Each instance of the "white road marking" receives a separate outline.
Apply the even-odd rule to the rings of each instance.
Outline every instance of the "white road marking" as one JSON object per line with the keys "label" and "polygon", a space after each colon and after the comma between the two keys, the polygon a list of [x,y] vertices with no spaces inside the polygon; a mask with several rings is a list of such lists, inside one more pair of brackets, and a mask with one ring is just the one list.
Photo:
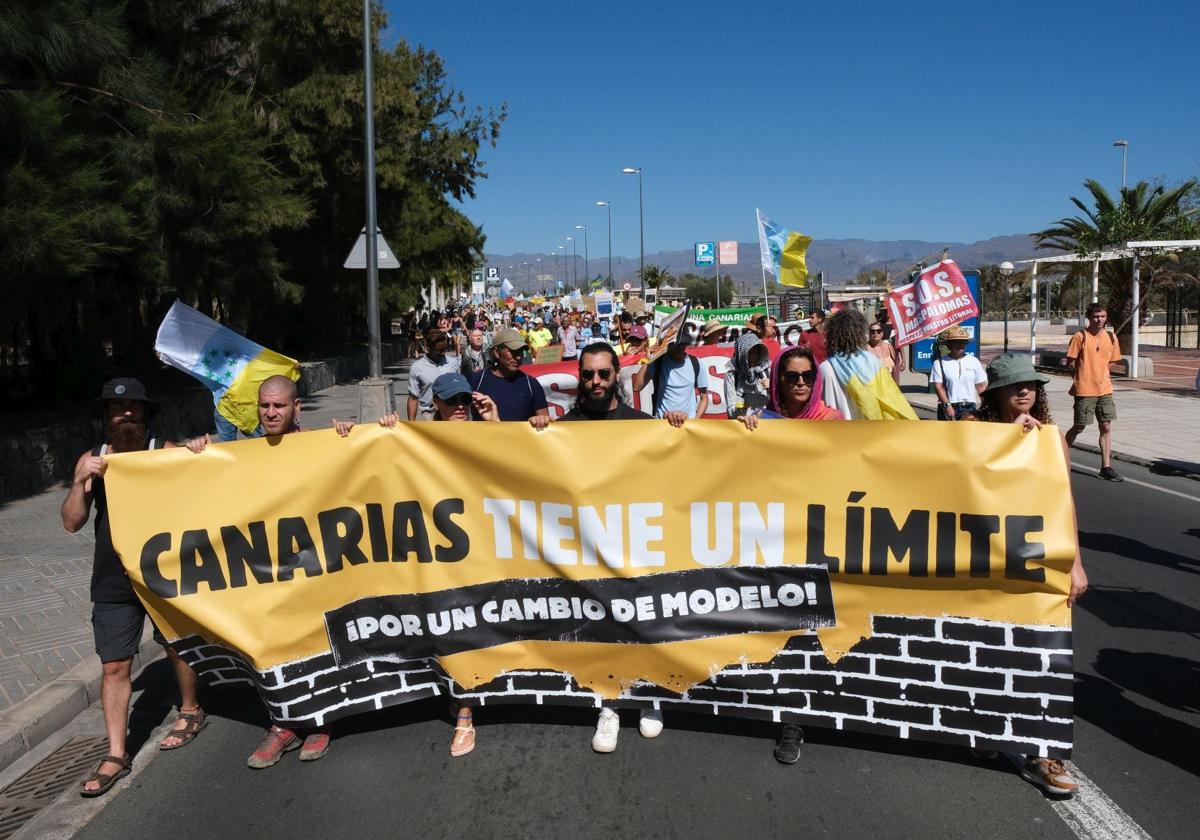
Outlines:
{"label": "white road marking", "polygon": [[[1130,483],[1175,496],[1195,502],[1200,503],[1200,497],[1194,496],[1178,491],[1127,477],[1123,477],[1125,482]],[[1078,474],[1093,477],[1097,477],[1097,470],[1093,468],[1082,465],[1076,462],[1071,462],[1072,466],[1072,471]]]}
{"label": "white road marking", "polygon": [[1151,836],[1110,798],[1072,762],[1066,761],[1065,766],[1080,788],[1071,799],[1050,800],[1052,809],[1081,840],[1152,840]]}

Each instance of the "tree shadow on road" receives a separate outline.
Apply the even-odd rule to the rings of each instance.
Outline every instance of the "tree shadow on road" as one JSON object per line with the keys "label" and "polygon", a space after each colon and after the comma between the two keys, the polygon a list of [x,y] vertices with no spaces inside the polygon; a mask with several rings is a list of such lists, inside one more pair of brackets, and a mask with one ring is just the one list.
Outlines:
{"label": "tree shadow on road", "polygon": [[1091,586],[1085,596],[1079,600],[1078,605],[1111,627],[1173,631],[1189,633],[1200,633],[1200,611],[1154,592],[1130,588]]}
{"label": "tree shadow on road", "polygon": [[1100,650],[1093,667],[1098,674],[1123,689],[1134,692],[1163,705],[1182,711],[1192,713],[1200,712],[1200,662],[1159,653],[1128,651],[1108,648]]}
{"label": "tree shadow on road", "polygon": [[1079,546],[1087,550],[1117,555],[1141,562],[1146,562],[1195,574],[1200,574],[1200,558],[1187,556],[1152,546],[1139,540],[1123,535],[1086,531],[1080,530],[1079,535]]}
{"label": "tree shadow on road", "polygon": [[[1136,703],[1117,685],[1107,679],[1087,674],[1077,674],[1075,685],[1075,712],[1078,718],[1089,721],[1107,734],[1124,741],[1139,752],[1172,764],[1193,775],[1200,774],[1200,751],[1194,749],[1200,735],[1194,726]],[[1177,659],[1195,675],[1195,663]]]}
{"label": "tree shadow on road", "polygon": [[1149,469],[1151,473],[1164,476],[1187,476],[1200,474],[1200,463],[1170,459],[1158,459]]}

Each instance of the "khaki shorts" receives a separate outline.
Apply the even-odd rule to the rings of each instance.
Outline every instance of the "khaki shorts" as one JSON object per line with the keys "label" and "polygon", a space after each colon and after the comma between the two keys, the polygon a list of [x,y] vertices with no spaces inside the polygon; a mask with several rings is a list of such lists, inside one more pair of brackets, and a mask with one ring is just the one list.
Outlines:
{"label": "khaki shorts", "polygon": [[1117,414],[1112,394],[1102,396],[1080,397],[1074,397],[1074,425],[1079,426],[1086,426],[1091,424],[1093,417],[1101,422],[1111,422],[1116,420]]}

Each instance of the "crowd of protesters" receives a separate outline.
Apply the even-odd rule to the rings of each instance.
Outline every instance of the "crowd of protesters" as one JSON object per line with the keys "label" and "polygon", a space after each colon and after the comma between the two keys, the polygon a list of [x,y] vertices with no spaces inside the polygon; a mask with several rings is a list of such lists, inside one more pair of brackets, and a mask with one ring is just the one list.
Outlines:
{"label": "crowd of protesters", "polygon": [[[407,401],[402,413],[410,421],[524,422],[544,431],[552,421],[545,390],[526,368],[534,360],[574,361],[579,379],[573,405],[556,421],[658,419],[677,429],[706,414],[711,392],[723,396],[726,414],[752,433],[766,420],[838,421],[911,416],[899,409],[876,411],[871,406],[888,403],[887,393],[864,402],[862,394],[883,383],[894,388],[904,365],[900,352],[887,341],[885,325],[850,307],[835,313],[815,312],[794,346],[780,348],[778,324],[763,314],[741,325],[733,343],[724,342],[731,327],[712,319],[666,348],[657,347],[649,314],[624,311],[604,317],[554,306],[520,307],[492,304],[410,314],[401,325],[401,340],[410,359]],[[96,648],[103,664],[102,698],[110,751],[79,791],[84,797],[101,795],[130,770],[130,758],[125,749],[131,666],[146,614],[126,577],[111,541],[104,488],[105,454],[171,446],[150,436],[148,421],[156,406],[136,379],[117,379],[107,383],[95,406],[104,428],[104,443],[80,456],[61,515],[68,532],[80,530],[95,510],[96,549],[91,591]],[[1042,376],[1025,357],[1004,353],[984,369],[978,359],[965,353],[967,331],[954,327],[942,336],[948,352],[936,361],[930,379],[938,393],[940,418],[1016,424],[1029,431],[1051,422]],[[1092,329],[1072,343],[1079,401],[1070,441],[1095,414],[1106,433],[1114,417],[1106,363],[1118,352],[1093,328],[1104,319],[1092,312]],[[259,435],[274,436],[298,432],[301,400],[294,382],[278,375],[263,382],[258,392]],[[273,723],[246,763],[253,768],[270,767],[290,750],[300,748],[300,760],[318,760],[330,749],[330,728],[301,732]],[[180,749],[199,735],[208,723],[199,704],[196,674],[167,645],[181,697],[177,718],[159,748]],[[1021,775],[1054,796],[1070,796],[1077,787],[1060,760],[1030,755],[1021,766]],[[722,390],[687,348],[690,342],[729,348]],[[464,756],[476,746],[471,707],[455,704],[451,756]],[[619,721],[613,707],[602,707],[591,747],[599,753],[615,750]],[[797,761],[804,734],[798,726],[786,725],[775,747],[775,758],[786,765]],[[637,367],[630,381],[634,394],[652,387],[648,413],[635,407],[622,386],[621,365]],[[664,729],[660,712],[643,710],[638,728],[644,737],[657,737]],[[1087,579],[1077,554],[1071,573],[1070,605],[1087,589]],[[179,443],[198,453],[215,439],[205,436]],[[355,424],[334,420],[334,429],[345,438]],[[393,428],[402,418],[392,413],[378,422]]]}

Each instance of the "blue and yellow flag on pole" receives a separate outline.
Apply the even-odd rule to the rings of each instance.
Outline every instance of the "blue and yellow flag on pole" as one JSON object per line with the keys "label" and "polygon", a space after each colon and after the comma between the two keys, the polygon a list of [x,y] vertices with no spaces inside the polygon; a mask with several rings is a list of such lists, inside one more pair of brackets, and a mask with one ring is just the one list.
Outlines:
{"label": "blue and yellow flag on pole", "polygon": [[761,259],[764,269],[769,272],[783,285],[801,287],[807,286],[808,271],[806,264],[806,251],[812,241],[812,237],[788,230],[772,222],[760,211],[756,211],[758,227]]}

